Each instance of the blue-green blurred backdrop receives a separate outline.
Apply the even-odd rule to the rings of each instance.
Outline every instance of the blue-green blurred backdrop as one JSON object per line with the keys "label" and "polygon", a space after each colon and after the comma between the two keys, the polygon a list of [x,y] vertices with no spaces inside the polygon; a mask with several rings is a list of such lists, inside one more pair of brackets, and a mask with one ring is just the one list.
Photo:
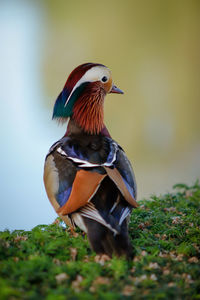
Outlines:
{"label": "blue-green blurred backdrop", "polygon": [[124,95],[108,95],[105,105],[106,123],[114,139],[122,145],[133,164],[138,184],[138,199],[146,197],[153,193],[157,194],[170,191],[172,185],[178,182],[192,183],[200,176],[200,85],[199,81],[200,75],[200,2],[196,0],[187,1],[183,0],[103,1],[52,1],[6,1],[0,0],[0,70],[1,146],[0,150],[1,164],[1,178],[0,229],[29,229],[38,224],[51,223],[56,216],[46,196],[43,185],[43,167],[44,159],[49,147],[64,134],[65,128],[51,121],[52,107],[57,96],[73,68],[84,62],[98,62],[107,65],[112,71],[115,84],[125,91]]}

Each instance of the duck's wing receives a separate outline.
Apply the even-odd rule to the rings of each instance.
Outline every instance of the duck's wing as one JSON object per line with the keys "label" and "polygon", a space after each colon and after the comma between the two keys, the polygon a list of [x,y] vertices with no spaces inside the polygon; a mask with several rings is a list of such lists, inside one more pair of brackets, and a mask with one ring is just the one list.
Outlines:
{"label": "duck's wing", "polygon": [[57,212],[62,215],[70,214],[86,204],[91,200],[96,193],[103,179],[107,176],[109,176],[121,192],[127,202],[136,208],[137,204],[135,200],[136,192],[136,188],[134,176],[131,166],[123,150],[111,138],[103,137],[91,137],[86,140],[80,139],[81,140],[75,139],[69,137],[65,137],[52,146],[46,158],[44,170],[44,181],[47,194],[52,204]]}
{"label": "duck's wing", "polygon": [[[64,140],[62,139],[51,147],[45,161],[44,172],[44,182],[47,194],[49,199],[57,213],[63,215],[71,213],[75,211],[79,208],[85,205],[90,200],[97,190],[99,185],[103,179],[106,175],[106,171],[102,174],[98,172],[91,172],[91,170],[86,171],[78,167],[68,156],[73,155],[73,145],[71,145],[70,139]],[[78,155],[76,157],[78,160]]]}
{"label": "duck's wing", "polygon": [[137,197],[137,187],[134,173],[131,164],[122,148],[117,144],[116,158],[111,167],[105,167],[107,173],[110,178],[112,179],[119,189],[127,202],[134,207],[138,207],[138,205],[136,201]]}

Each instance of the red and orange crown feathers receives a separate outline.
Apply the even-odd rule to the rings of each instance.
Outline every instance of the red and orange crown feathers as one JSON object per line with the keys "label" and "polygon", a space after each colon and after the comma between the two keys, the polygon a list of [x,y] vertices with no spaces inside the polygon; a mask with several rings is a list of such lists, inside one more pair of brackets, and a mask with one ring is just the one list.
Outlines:
{"label": "red and orange crown feathers", "polygon": [[55,118],[62,119],[66,119],[72,115],[73,111],[73,107],[75,102],[77,98],[81,93],[83,91],[84,85],[80,87],[79,88],[78,92],[76,91],[75,95],[71,98],[67,106],[65,104],[73,89],[77,83],[90,68],[97,66],[103,66],[102,64],[92,63],[87,63],[80,65],[73,70],[70,74],[66,82],[62,91],[59,95],[55,103],[53,111],[53,119]]}
{"label": "red and orange crown feathers", "polygon": [[111,73],[109,69],[105,66],[101,64],[90,63],[86,63],[79,66],[72,71],[69,76],[62,91],[58,97],[54,106],[53,117],[54,118],[60,119],[65,121],[68,117],[72,117],[77,124],[85,131],[91,134],[98,134],[102,130],[104,126],[103,121],[103,105],[104,99],[106,94],[111,92],[116,93],[124,93],[113,84]]}

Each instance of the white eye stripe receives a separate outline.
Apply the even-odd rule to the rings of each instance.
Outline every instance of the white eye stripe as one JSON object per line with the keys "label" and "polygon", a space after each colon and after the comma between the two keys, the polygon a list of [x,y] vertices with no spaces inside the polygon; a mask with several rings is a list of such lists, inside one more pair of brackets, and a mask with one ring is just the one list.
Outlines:
{"label": "white eye stripe", "polygon": [[88,70],[75,85],[67,99],[64,106],[66,106],[71,96],[77,87],[78,88],[82,83],[87,82],[93,82],[101,80],[104,77],[110,78],[111,72],[110,74],[110,70],[106,67],[96,66]]}

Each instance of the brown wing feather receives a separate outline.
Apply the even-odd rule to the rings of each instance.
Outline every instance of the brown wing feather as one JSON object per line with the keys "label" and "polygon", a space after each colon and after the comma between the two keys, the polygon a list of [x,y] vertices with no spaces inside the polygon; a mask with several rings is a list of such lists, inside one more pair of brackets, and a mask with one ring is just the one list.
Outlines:
{"label": "brown wing feather", "polygon": [[75,211],[86,204],[95,193],[97,190],[101,182],[106,175],[107,174],[103,175],[95,172],[81,170],[76,173],[76,176],[72,186],[72,190],[69,198],[67,202],[61,207],[57,210],[57,213],[64,215],[71,213]]}
{"label": "brown wing feather", "polygon": [[131,204],[133,207],[137,207],[139,206],[135,199],[132,197],[127,188],[122,178],[122,177],[119,172],[116,168],[113,169],[106,167],[105,168],[108,175],[111,179],[117,186],[121,192],[127,202]]}

